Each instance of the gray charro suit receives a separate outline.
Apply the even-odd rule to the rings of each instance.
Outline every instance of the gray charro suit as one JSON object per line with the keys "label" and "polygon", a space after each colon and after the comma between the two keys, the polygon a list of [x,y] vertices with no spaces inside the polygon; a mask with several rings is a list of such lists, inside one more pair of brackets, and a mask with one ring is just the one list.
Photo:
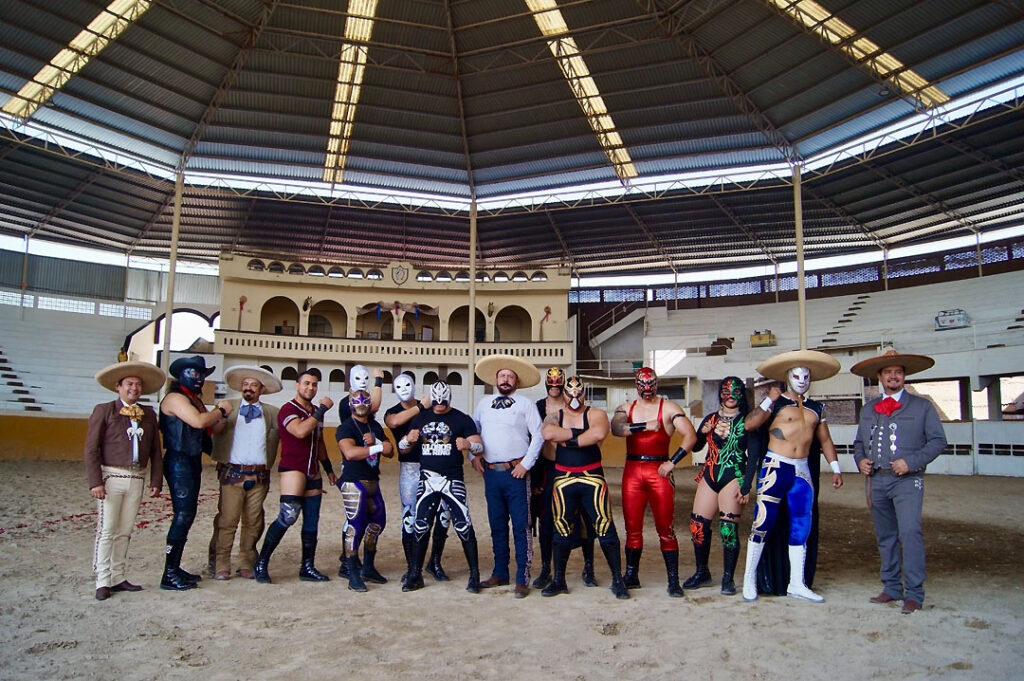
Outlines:
{"label": "gray charro suit", "polygon": [[[872,474],[866,480],[868,501],[872,516],[881,560],[881,578],[885,592],[894,598],[924,602],[925,554],[921,521],[924,488],[923,477],[927,464],[934,460],[946,447],[946,438],[935,408],[929,401],[904,391],[900,400],[900,408],[889,417],[874,410],[884,397],[879,397],[865,404],[861,411],[858,429],[854,442],[854,457],[857,462],[868,458],[873,464]],[[902,458],[909,466],[909,473],[903,476],[892,474],[891,462]]]}
{"label": "gray charro suit", "polygon": [[265,436],[265,470],[253,472],[244,477],[254,482],[249,489],[244,489],[246,482],[235,479],[241,471],[235,471],[235,477],[228,477],[227,469],[232,467],[230,458],[234,441],[235,428],[239,418],[241,400],[233,398],[231,412],[225,421],[223,429],[214,434],[212,458],[217,462],[220,491],[217,514],[214,520],[214,527],[209,549],[210,553],[211,572],[223,571],[230,572],[230,556],[236,530],[241,519],[241,534],[239,542],[239,567],[250,571],[257,556],[256,544],[265,527],[263,504],[269,489],[270,470],[276,460],[279,442],[279,434],[277,422],[278,408],[259,401]]}

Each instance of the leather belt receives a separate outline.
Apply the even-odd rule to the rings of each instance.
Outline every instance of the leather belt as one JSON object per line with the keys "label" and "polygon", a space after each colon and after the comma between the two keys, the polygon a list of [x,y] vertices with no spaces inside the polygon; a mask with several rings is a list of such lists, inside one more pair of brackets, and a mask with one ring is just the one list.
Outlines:
{"label": "leather belt", "polygon": [[243,473],[254,473],[263,472],[268,470],[266,465],[247,465],[227,464],[223,464],[225,467],[234,472]]}
{"label": "leather belt", "polygon": [[661,456],[643,455],[627,454],[626,459],[627,461],[650,462],[666,462],[670,458],[666,455]]}
{"label": "leather belt", "polygon": [[494,470],[509,470],[513,469],[522,462],[522,457],[504,462],[497,462],[493,463],[485,461],[484,464],[487,468]]}

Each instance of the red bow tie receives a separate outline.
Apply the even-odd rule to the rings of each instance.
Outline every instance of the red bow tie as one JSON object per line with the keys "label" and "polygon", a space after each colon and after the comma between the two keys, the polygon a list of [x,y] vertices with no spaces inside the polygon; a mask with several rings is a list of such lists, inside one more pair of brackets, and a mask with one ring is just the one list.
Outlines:
{"label": "red bow tie", "polygon": [[887,396],[878,403],[874,405],[874,409],[877,413],[885,415],[887,417],[891,417],[893,413],[901,408],[901,403],[889,396]]}

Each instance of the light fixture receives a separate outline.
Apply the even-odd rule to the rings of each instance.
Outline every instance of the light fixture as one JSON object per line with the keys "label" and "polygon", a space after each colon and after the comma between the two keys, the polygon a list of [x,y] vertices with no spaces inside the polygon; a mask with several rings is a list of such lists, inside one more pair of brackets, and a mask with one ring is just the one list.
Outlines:
{"label": "light fixture", "polygon": [[638,173],[608,110],[573,37],[568,35],[569,30],[554,0],[525,0],[542,34],[550,38],[548,44],[567,82],[618,177],[624,185]]}
{"label": "light fixture", "polygon": [[342,183],[352,134],[353,124],[368,55],[368,42],[372,34],[378,0],[349,0],[348,15],[345,25],[345,40],[339,58],[339,68],[328,136],[323,178],[326,183]]}
{"label": "light fixture", "polygon": [[887,52],[874,42],[859,35],[854,28],[837,17],[824,7],[813,0],[763,0],[784,12],[824,40],[835,45],[859,64],[863,64],[889,83],[898,91],[917,100],[923,108],[931,108],[949,101],[949,96]]}
{"label": "light fixture", "polygon": [[44,104],[98,53],[140,17],[151,6],[151,0],[114,0],[76,36],[12,97],[1,107],[8,113],[26,120]]}

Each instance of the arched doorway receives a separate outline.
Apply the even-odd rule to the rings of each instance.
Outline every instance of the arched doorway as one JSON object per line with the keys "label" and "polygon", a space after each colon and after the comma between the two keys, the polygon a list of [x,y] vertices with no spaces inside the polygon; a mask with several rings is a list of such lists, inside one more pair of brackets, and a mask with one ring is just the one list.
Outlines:
{"label": "arched doorway", "polygon": [[263,305],[260,312],[260,333],[286,335],[295,335],[298,331],[299,310],[297,304],[287,297],[279,296],[267,300]]}
{"label": "arched doorway", "polygon": [[506,342],[528,342],[532,340],[532,323],[530,315],[525,309],[517,305],[510,305],[501,309],[495,317],[494,340]]}
{"label": "arched doorway", "polygon": [[[462,306],[454,310],[449,319],[449,340],[456,341],[468,342],[468,319],[468,306]],[[482,342],[485,340],[486,324],[483,312],[477,309],[475,316],[475,333],[477,342]]]}
{"label": "arched doorway", "polygon": [[314,337],[322,337],[345,338],[347,329],[347,313],[340,304],[332,300],[322,300],[313,305],[310,311],[308,330],[308,335]]}

